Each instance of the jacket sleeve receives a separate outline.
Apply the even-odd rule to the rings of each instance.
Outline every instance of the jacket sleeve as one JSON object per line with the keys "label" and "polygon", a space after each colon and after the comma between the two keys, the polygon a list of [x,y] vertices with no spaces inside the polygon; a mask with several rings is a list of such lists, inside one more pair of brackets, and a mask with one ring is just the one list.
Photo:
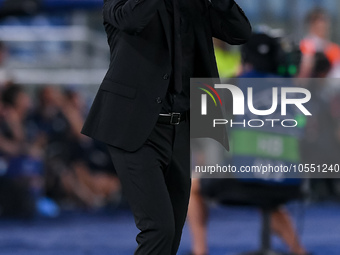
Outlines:
{"label": "jacket sleeve", "polygon": [[230,44],[235,45],[242,44],[248,41],[252,33],[252,29],[250,23],[242,9],[232,0],[211,0],[211,1],[208,7],[213,36]]}
{"label": "jacket sleeve", "polygon": [[134,34],[141,32],[145,26],[146,26],[156,13],[157,9],[161,3],[161,0],[105,0],[103,7],[103,13],[104,21],[123,31]]}

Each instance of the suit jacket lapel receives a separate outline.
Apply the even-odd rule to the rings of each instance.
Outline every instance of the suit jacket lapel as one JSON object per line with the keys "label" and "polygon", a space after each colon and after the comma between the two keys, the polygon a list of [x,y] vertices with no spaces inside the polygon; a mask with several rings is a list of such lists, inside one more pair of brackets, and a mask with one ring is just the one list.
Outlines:
{"label": "suit jacket lapel", "polygon": [[166,37],[167,42],[169,50],[169,53],[171,57],[172,55],[172,51],[171,34],[171,28],[168,16],[168,11],[167,13],[166,7],[164,1],[161,2],[164,3],[160,6],[158,10],[161,21],[163,25],[164,30]]}

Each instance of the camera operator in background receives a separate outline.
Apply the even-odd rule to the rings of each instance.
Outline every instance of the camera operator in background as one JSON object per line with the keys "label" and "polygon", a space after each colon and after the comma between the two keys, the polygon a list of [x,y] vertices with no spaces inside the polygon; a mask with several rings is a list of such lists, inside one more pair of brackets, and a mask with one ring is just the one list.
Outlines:
{"label": "camera operator in background", "polygon": [[[270,36],[262,33],[254,34],[251,39],[243,46],[241,51],[242,59],[242,71],[239,78],[267,78],[278,77],[278,71],[286,76],[290,74],[287,67],[286,58],[294,59],[294,63],[290,63],[290,65],[297,65],[296,60],[299,54],[294,49],[286,56],[283,52],[279,39]],[[208,254],[207,234],[208,208],[204,196],[214,200],[214,194],[217,196],[224,192],[220,189],[226,188],[232,192],[233,188],[228,188],[234,185],[235,180],[231,179],[199,179],[197,178],[192,180],[192,188],[189,206],[188,217],[188,221],[192,236],[192,250],[191,255],[204,255]],[[308,254],[300,242],[288,212],[282,207],[277,207],[271,214],[271,230],[280,237],[288,247],[290,251],[298,255],[303,255]],[[233,138],[231,135],[232,143],[238,143]],[[236,157],[236,155],[232,155],[232,160]],[[258,88],[260,91],[266,88]],[[293,54],[297,54],[294,58]],[[218,201],[219,198],[215,197]]]}

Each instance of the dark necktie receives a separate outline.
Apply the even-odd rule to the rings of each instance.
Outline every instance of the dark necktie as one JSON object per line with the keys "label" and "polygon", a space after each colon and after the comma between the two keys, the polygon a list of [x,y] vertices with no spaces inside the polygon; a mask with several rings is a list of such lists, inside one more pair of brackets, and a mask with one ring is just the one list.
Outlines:
{"label": "dark necktie", "polygon": [[174,64],[173,62],[174,68],[174,89],[175,93],[180,93],[182,90],[182,46],[180,32],[180,12],[178,0],[173,0],[173,4],[174,24]]}

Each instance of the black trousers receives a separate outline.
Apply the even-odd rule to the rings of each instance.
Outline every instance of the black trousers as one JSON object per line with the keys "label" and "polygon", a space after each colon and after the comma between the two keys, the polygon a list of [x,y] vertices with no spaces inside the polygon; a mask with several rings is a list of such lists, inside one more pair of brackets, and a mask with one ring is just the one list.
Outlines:
{"label": "black trousers", "polygon": [[111,157],[122,185],[123,192],[127,199],[134,215],[136,225],[140,231],[136,238],[138,245],[134,255],[175,255],[178,249],[182,233],[182,229],[185,222],[189,199],[191,182],[190,171],[190,150],[189,121],[185,120],[178,125],[170,125],[157,123],[149,138],[141,148],[134,152],[129,152],[110,146],[108,146]]}

